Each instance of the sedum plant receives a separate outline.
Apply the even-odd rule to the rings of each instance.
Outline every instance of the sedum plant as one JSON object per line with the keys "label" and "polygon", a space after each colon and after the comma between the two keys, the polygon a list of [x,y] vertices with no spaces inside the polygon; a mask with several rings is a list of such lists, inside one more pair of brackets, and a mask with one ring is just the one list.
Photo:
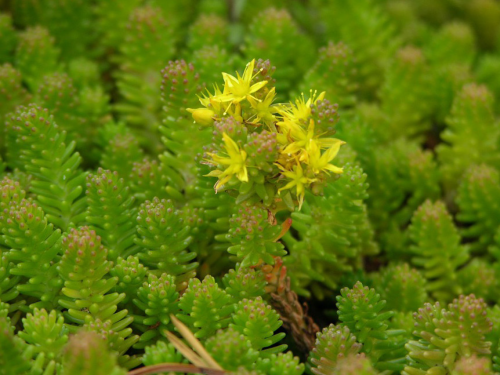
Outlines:
{"label": "sedum plant", "polygon": [[479,375],[500,372],[500,314],[498,286],[500,267],[500,225],[499,44],[500,7],[496,0],[383,0],[252,0],[126,1],[2,0],[0,12],[0,374],[41,375],[139,374],[370,375]]}
{"label": "sedum plant", "polygon": [[44,310],[39,310],[35,308],[34,314],[28,313],[26,318],[23,319],[24,330],[19,332],[19,337],[25,341],[30,349],[31,354],[36,357],[36,362],[40,362],[42,366],[47,368],[54,367],[56,363],[60,364],[63,353],[63,349],[68,341],[68,329],[64,324],[64,318],[53,309],[49,314]]}
{"label": "sedum plant", "polygon": [[205,338],[212,335],[220,329],[228,327],[231,320],[230,316],[234,309],[232,297],[218,286],[213,277],[207,275],[202,282],[198,279],[191,279],[188,287],[179,302],[179,307],[183,310],[177,317],[189,326],[194,333],[195,337],[201,338]]}
{"label": "sedum plant", "polygon": [[460,285],[456,282],[458,275],[455,271],[469,259],[468,247],[460,244],[460,236],[446,208],[442,202],[436,202],[426,201],[414,214],[411,225],[407,231],[412,242],[409,249],[413,254],[412,263],[423,271],[423,276],[428,280],[427,289],[437,299],[446,301],[461,293]]}
{"label": "sedum plant", "polygon": [[251,368],[258,358],[259,356],[258,351],[254,349],[248,338],[231,327],[226,330],[219,330],[217,333],[207,340],[206,345],[208,351],[218,363],[219,363],[226,369],[233,371],[235,371],[242,367],[247,367]]}
{"label": "sedum plant", "polygon": [[175,314],[178,310],[178,302],[179,294],[176,289],[175,280],[173,276],[167,274],[163,274],[159,277],[149,273],[147,280],[136,290],[137,298],[132,301],[144,313],[142,317],[138,316],[134,317],[135,324],[139,324],[143,326],[145,331],[142,335],[136,347],[140,346],[144,347],[151,343],[151,341],[159,336],[164,329],[171,328],[170,320],[170,315]]}
{"label": "sedum plant", "polygon": [[85,333],[80,333],[72,337],[71,341],[68,343],[67,350],[64,357],[63,364],[63,374],[80,374],[84,375],[97,374],[102,375],[106,374],[119,375],[127,374],[125,370],[119,367],[115,356],[107,350],[105,343],[94,333],[89,332]]}
{"label": "sedum plant", "polygon": [[273,334],[282,324],[278,314],[272,307],[263,301],[261,297],[258,297],[253,300],[242,299],[238,304],[233,315],[233,322],[230,326],[243,335],[249,340],[253,348],[257,350],[262,350],[262,353],[269,354],[279,353],[285,350],[288,346],[283,344],[276,346],[272,346],[282,340],[285,336],[284,332]]}
{"label": "sedum plant", "polygon": [[[129,19],[124,29],[123,42],[118,49],[120,53],[117,59],[121,67],[117,73],[117,84],[122,98],[115,106],[115,110],[119,113],[119,117],[130,124],[134,124],[133,130],[143,145],[148,148],[161,149],[161,144],[155,134],[160,124],[161,104],[159,93],[159,86],[161,79],[159,72],[166,62],[172,57],[175,47],[175,39],[173,35],[173,28],[164,15],[160,8],[148,5],[133,9],[130,13]],[[149,40],[146,45],[143,40]]]}
{"label": "sedum plant", "polygon": [[13,26],[13,20],[11,15],[7,14],[0,14],[0,35],[3,41],[2,46],[0,49],[0,63],[11,62],[13,55],[17,42],[18,36]]}
{"label": "sedum plant", "polygon": [[[18,105],[27,104],[31,96],[22,83],[22,76],[20,72],[9,63],[6,63],[0,66],[0,97],[3,104],[0,110],[0,119],[3,124],[6,115],[14,110]],[[4,136],[2,136],[2,146],[4,142]]]}
{"label": "sedum plant", "polygon": [[[324,295],[324,286],[332,288],[338,285],[341,275],[360,268],[360,261],[363,255],[374,254],[379,250],[373,240],[373,232],[366,216],[366,206],[363,201],[367,196],[366,176],[360,167],[352,165],[346,165],[343,175],[339,180],[325,188],[323,196],[312,197],[302,210],[291,215],[293,221],[292,226],[299,234],[297,239],[288,234],[283,238],[290,250],[290,256],[285,258],[288,267],[291,271],[291,279],[295,289],[301,294],[309,295],[308,284],[313,287],[313,292],[320,296]],[[329,207],[328,212],[323,212],[319,207]]]}
{"label": "sedum plant", "polygon": [[[264,10],[256,16],[250,25],[248,35],[245,42],[244,51],[245,55],[250,59],[257,56],[263,59],[269,59],[277,68],[275,76],[278,85],[277,90],[278,94],[288,90],[293,82],[298,80],[300,75],[311,62],[312,50],[312,44],[308,37],[300,32],[301,31],[289,12],[285,9],[279,9],[271,7]],[[289,38],[293,38],[300,49],[294,52],[283,47],[288,43]]]}
{"label": "sedum plant", "polygon": [[58,61],[60,53],[60,49],[55,46],[55,40],[53,35],[51,35],[47,29],[41,26],[27,28],[19,37],[19,41],[15,53],[15,63],[23,76],[23,80],[32,91],[36,90],[40,85],[44,75],[58,70]]}
{"label": "sedum plant", "polygon": [[392,138],[405,137],[411,138],[420,136],[430,128],[430,119],[434,109],[432,95],[427,88],[433,83],[430,68],[421,50],[410,46],[401,49],[397,52],[392,63],[387,65],[386,81],[380,92],[382,108],[389,118],[391,129],[389,129]]}
{"label": "sedum plant", "polygon": [[[82,194],[86,173],[79,168],[82,159],[78,152],[75,152],[76,141],[71,141],[66,145],[66,132],[60,130],[48,110],[34,105],[28,107],[18,107],[16,114],[12,114],[7,126],[8,131],[8,152],[11,158],[17,158],[17,165],[14,161],[13,167],[22,167],[23,171],[29,173],[34,177],[29,189],[37,196],[37,200],[46,213],[49,222],[65,231],[70,225],[83,222],[86,202]],[[30,147],[35,143],[34,147]]]}
{"label": "sedum plant", "polygon": [[[193,118],[201,125],[214,126],[219,135],[218,140],[213,146],[213,151],[207,153],[207,163],[214,168],[209,175],[218,178],[215,188],[216,192],[227,184],[234,189],[238,188],[238,201],[243,201],[251,198],[260,199],[268,205],[273,197],[285,190],[283,203],[291,208],[295,205],[289,191],[295,192],[298,209],[303,205],[306,188],[332,173],[341,173],[342,169],[330,163],[337,154],[343,142],[333,138],[321,137],[321,131],[326,130],[326,134],[331,134],[333,129],[317,126],[311,108],[324,98],[324,93],[318,94],[314,93],[306,100],[304,96],[287,105],[273,107],[272,103],[276,94],[275,88],[265,88],[268,82],[253,74],[255,63],[253,59],[246,67],[242,76],[223,75],[225,86],[223,93],[217,86],[213,94],[209,92],[200,101],[204,108],[192,109]],[[250,133],[243,123],[248,121],[261,122],[265,127],[261,133]],[[233,117],[234,125],[226,130],[222,124],[213,119]],[[285,183],[278,189],[272,185],[272,176],[277,173]],[[255,158],[247,159],[252,146],[257,146]],[[280,144],[280,152],[273,153],[274,144]],[[266,148],[271,154],[262,154]],[[312,141],[306,147],[308,138]],[[291,134],[288,139],[284,134]],[[327,150],[322,154],[321,149]]]}
{"label": "sedum plant", "polygon": [[[325,33],[330,40],[343,41],[351,47],[358,62],[358,79],[363,83],[360,89],[363,96],[371,96],[381,82],[384,66],[395,51],[400,42],[395,34],[395,28],[388,16],[383,11],[379,3],[371,0],[351,1],[344,2],[340,0],[331,1],[317,0],[317,4],[322,8],[321,16],[325,29]],[[342,20],[336,25],[329,20],[336,19],[338,14],[343,14]]]}
{"label": "sedum plant", "polygon": [[[97,331],[102,333],[106,336],[113,336],[107,340],[114,351],[122,355],[140,338],[135,335],[131,336],[132,330],[128,327],[133,320],[126,310],[118,310],[118,305],[125,297],[124,293],[110,292],[117,282],[117,278],[105,278],[113,263],[107,260],[107,250],[101,243],[100,237],[86,226],[78,229],[73,229],[63,238],[61,246],[63,253],[58,269],[60,275],[64,282],[64,287],[62,291],[62,296],[59,300],[59,305],[68,310],[65,314],[67,321],[78,325],[87,324],[87,328],[91,331]],[[121,358],[121,365],[132,367],[138,364],[136,360],[127,356]],[[114,342],[119,341],[120,345],[115,347]]]}
{"label": "sedum plant", "polygon": [[473,238],[478,240],[471,246],[474,251],[481,251],[493,244],[493,240],[498,230],[498,216],[500,211],[496,203],[491,204],[490,202],[495,201],[500,193],[498,182],[500,177],[497,169],[484,165],[480,165],[476,167],[469,169],[465,175],[459,187],[459,191],[456,199],[460,209],[457,218],[460,222],[471,224],[463,231],[463,235],[469,238]]}
{"label": "sedum plant", "polygon": [[356,356],[357,361],[360,357],[359,352],[362,345],[356,341],[356,337],[352,334],[347,326],[334,326],[333,324],[328,327],[324,328],[322,332],[317,334],[316,345],[311,354],[310,361],[313,365],[312,372],[317,375],[324,375],[332,373],[338,369],[339,362],[346,358]]}
{"label": "sedum plant", "polygon": [[427,289],[427,282],[424,276],[417,269],[409,267],[408,263],[397,264],[391,263],[387,267],[380,271],[380,275],[375,275],[375,280],[376,290],[380,291],[381,298],[386,301],[386,308],[392,310],[405,313],[417,310],[428,298]]}
{"label": "sedum plant", "polygon": [[140,248],[138,256],[141,261],[147,266],[162,272],[166,272],[177,277],[178,286],[185,285],[190,278],[194,276],[193,270],[197,267],[198,263],[190,261],[196,257],[196,253],[190,252],[187,248],[192,238],[189,234],[190,228],[184,221],[179,212],[173,206],[172,202],[156,198],[151,202],[147,201],[141,206],[137,216],[137,229],[138,235],[136,239],[136,243]]}
{"label": "sedum plant", "polygon": [[449,371],[454,370],[459,359],[470,357],[474,354],[483,355],[490,353],[490,343],[486,341],[484,335],[491,330],[491,323],[486,316],[486,305],[482,299],[477,299],[474,295],[462,296],[448,305],[448,309],[442,308],[438,302],[433,305],[427,303],[414,315],[415,327],[414,335],[418,337],[419,341],[411,341],[406,344],[410,359],[409,366],[405,367],[403,374],[418,374],[425,373],[429,368],[434,367],[436,372],[445,374]]}
{"label": "sedum plant", "polygon": [[349,46],[342,42],[336,43],[330,41],[327,46],[320,48],[317,60],[313,66],[308,70],[300,85],[301,92],[306,92],[313,87],[318,90],[328,92],[328,96],[332,103],[336,103],[343,109],[351,108],[357,101],[356,93],[359,87],[357,79],[358,70],[356,57],[352,50]]}
{"label": "sedum plant", "polygon": [[372,288],[365,287],[358,281],[352,289],[344,288],[341,291],[341,295],[337,297],[337,303],[339,320],[352,332],[356,335],[358,341],[363,344],[362,350],[371,359],[376,363],[376,367],[380,370],[400,371],[404,364],[404,358],[398,358],[404,344],[398,336],[405,332],[392,329],[388,329],[388,320],[395,314],[391,311],[384,311],[386,302],[380,299],[380,295]]}
{"label": "sedum plant", "polygon": [[134,243],[136,236],[136,229],[133,222],[137,211],[133,208],[134,198],[130,193],[129,187],[124,184],[123,178],[118,178],[118,173],[99,169],[95,175],[87,175],[87,186],[86,197],[87,195],[88,208],[86,220],[101,238],[102,242],[109,250],[108,257],[114,261],[120,256],[124,258],[137,252],[138,248]]}
{"label": "sedum plant", "polygon": [[[455,99],[448,120],[449,126],[442,134],[442,138],[447,142],[440,145],[437,150],[443,176],[448,189],[453,185],[456,191],[457,183],[469,166],[483,163],[498,166],[498,156],[497,149],[499,136],[493,113],[493,97],[487,87],[474,84],[464,86]],[[463,155],[466,150],[470,150],[469,155],[464,159]],[[476,150],[481,147],[481,154]]]}
{"label": "sedum plant", "polygon": [[10,272],[11,274],[24,277],[27,281],[18,284],[17,289],[21,294],[38,298],[31,307],[44,307],[51,310],[57,306],[57,297],[61,290],[63,283],[57,272],[57,264],[59,260],[61,231],[54,228],[53,224],[49,223],[41,207],[30,200],[23,199],[16,204],[12,200],[10,207],[4,210],[2,221],[3,242],[10,249],[6,255],[7,259],[15,265]]}

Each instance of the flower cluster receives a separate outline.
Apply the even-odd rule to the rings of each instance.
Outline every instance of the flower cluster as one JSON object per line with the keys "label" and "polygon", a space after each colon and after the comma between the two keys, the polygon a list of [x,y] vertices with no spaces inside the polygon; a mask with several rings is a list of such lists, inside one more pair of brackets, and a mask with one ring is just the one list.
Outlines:
{"label": "flower cluster", "polygon": [[293,209],[295,205],[289,193],[294,193],[300,210],[303,203],[306,190],[324,183],[330,174],[341,174],[343,169],[331,164],[344,142],[331,136],[337,119],[336,108],[325,99],[325,92],[318,94],[312,90],[308,99],[302,94],[294,103],[282,104],[274,104],[276,93],[275,87],[270,87],[262,72],[266,67],[266,62],[252,60],[247,64],[243,74],[234,76],[223,72],[224,86],[222,90],[215,84],[213,92],[208,92],[199,99],[204,108],[189,109],[198,125],[214,127],[214,141],[210,149],[206,153],[204,162],[214,168],[207,176],[219,178],[214,187],[216,191],[223,189],[237,189],[242,201],[257,196],[269,206],[281,200],[288,208]]}

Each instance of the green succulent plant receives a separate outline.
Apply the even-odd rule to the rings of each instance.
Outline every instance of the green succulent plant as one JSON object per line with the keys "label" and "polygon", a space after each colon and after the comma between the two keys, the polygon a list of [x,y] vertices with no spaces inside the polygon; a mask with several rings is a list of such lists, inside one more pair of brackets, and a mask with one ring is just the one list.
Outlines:
{"label": "green succulent plant", "polygon": [[500,93],[500,6],[497,0],[271,0],[195,0],[177,1],[143,0],[0,0],[0,375],[93,375],[202,373],[217,375],[482,375],[500,373],[500,153],[499,107]]}

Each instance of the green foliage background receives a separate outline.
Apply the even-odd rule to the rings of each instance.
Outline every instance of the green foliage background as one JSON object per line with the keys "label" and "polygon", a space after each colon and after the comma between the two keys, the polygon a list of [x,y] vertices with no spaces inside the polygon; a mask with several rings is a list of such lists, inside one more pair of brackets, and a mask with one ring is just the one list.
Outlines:
{"label": "green foliage background", "polygon": [[[167,340],[166,331],[175,332],[172,315],[184,323],[225,371],[236,374],[346,374],[467,375],[500,373],[500,77],[500,1],[493,0],[0,0],[0,334],[0,374],[124,374],[134,368],[168,362],[184,364],[188,360]],[[195,123],[187,109],[200,107],[198,95],[222,82],[221,72],[241,74],[247,62],[256,58],[257,78],[276,88],[278,103],[324,91],[332,106],[313,106],[315,123],[331,116],[338,138],[346,142],[335,161],[345,171],[326,180],[322,189],[310,189],[300,210],[290,204],[270,221],[267,208],[276,199],[266,190],[215,193],[204,154],[221,134]],[[244,196],[258,196],[262,206]]]}

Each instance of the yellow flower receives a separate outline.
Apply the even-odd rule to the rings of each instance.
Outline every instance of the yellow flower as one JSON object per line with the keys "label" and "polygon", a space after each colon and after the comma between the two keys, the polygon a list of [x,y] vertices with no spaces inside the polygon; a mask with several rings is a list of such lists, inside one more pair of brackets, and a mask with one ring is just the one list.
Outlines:
{"label": "yellow flower", "polygon": [[311,89],[310,96],[306,102],[305,100],[303,92],[300,98],[296,99],[295,104],[291,103],[287,106],[283,106],[279,112],[283,116],[293,121],[298,123],[302,123],[306,121],[311,115],[311,106],[318,101],[322,101],[324,98],[326,93],[324,92],[320,93],[318,97],[316,97],[317,92],[315,90],[314,94]]}
{"label": "yellow flower", "polygon": [[231,102],[235,104],[249,97],[253,98],[251,94],[255,93],[267,84],[267,81],[262,81],[251,85],[251,81],[255,77],[252,75],[255,63],[255,59],[248,63],[242,76],[237,73],[237,77],[235,77],[226,73],[222,73],[225,84],[223,93],[215,98],[222,102]]}
{"label": "yellow flower", "polygon": [[207,160],[209,164],[216,165],[214,166],[221,165],[228,167],[223,171],[219,170],[215,170],[209,173],[207,176],[214,177],[218,177],[219,179],[214,187],[216,192],[234,176],[235,176],[241,181],[248,181],[248,174],[246,166],[246,159],[247,155],[244,150],[240,150],[236,142],[229,137],[226,133],[223,133],[224,147],[226,150],[228,157],[222,157],[213,153],[207,153],[213,160]]}
{"label": "yellow flower", "polygon": [[[309,122],[307,130],[290,119],[285,117],[283,122],[277,123],[282,133],[286,135],[287,144],[282,152],[291,155],[299,153],[299,160],[307,162],[309,149],[311,142],[316,142],[321,149],[332,147],[336,142],[336,140],[332,138],[319,138],[319,136],[315,135],[315,125],[312,119]],[[283,141],[282,136],[279,140]]]}
{"label": "yellow flower", "polygon": [[[208,108],[208,107],[212,106],[213,98],[222,95],[222,93],[219,88],[217,84],[213,84],[214,94],[210,93],[211,92],[207,89],[206,88],[206,93],[202,97],[198,96],[200,102],[203,106]],[[219,106],[221,105],[217,103]]]}
{"label": "yellow flower", "polygon": [[264,100],[260,101],[249,95],[247,98],[250,104],[254,109],[256,113],[256,118],[251,121],[257,123],[262,120],[265,124],[270,124],[274,123],[275,119],[274,113],[276,112],[276,108],[271,107],[273,101],[276,95],[274,86],[267,94]]}
{"label": "yellow flower", "polygon": [[309,156],[308,165],[316,175],[324,171],[328,173],[329,171],[334,173],[339,174],[343,173],[343,169],[329,163],[336,157],[338,153],[340,148],[345,142],[338,139],[333,139],[335,143],[321,155],[320,149],[314,141],[310,142],[309,152]]}
{"label": "yellow flower", "polygon": [[297,160],[297,164],[293,166],[293,170],[291,171],[287,170],[279,164],[275,164],[282,170],[282,174],[290,180],[286,185],[278,190],[278,192],[295,187],[296,189],[296,193],[299,204],[299,210],[300,210],[304,200],[305,192],[306,187],[317,179],[311,179],[304,175],[303,170],[299,162]]}
{"label": "yellow flower", "polygon": [[203,96],[199,96],[199,100],[202,105],[206,108],[211,110],[215,112],[217,118],[221,117],[224,112],[226,108],[224,108],[220,101],[216,100],[218,96],[222,95],[222,93],[217,85],[214,85],[214,94],[210,93],[210,91],[206,90],[206,94],[203,94]]}

